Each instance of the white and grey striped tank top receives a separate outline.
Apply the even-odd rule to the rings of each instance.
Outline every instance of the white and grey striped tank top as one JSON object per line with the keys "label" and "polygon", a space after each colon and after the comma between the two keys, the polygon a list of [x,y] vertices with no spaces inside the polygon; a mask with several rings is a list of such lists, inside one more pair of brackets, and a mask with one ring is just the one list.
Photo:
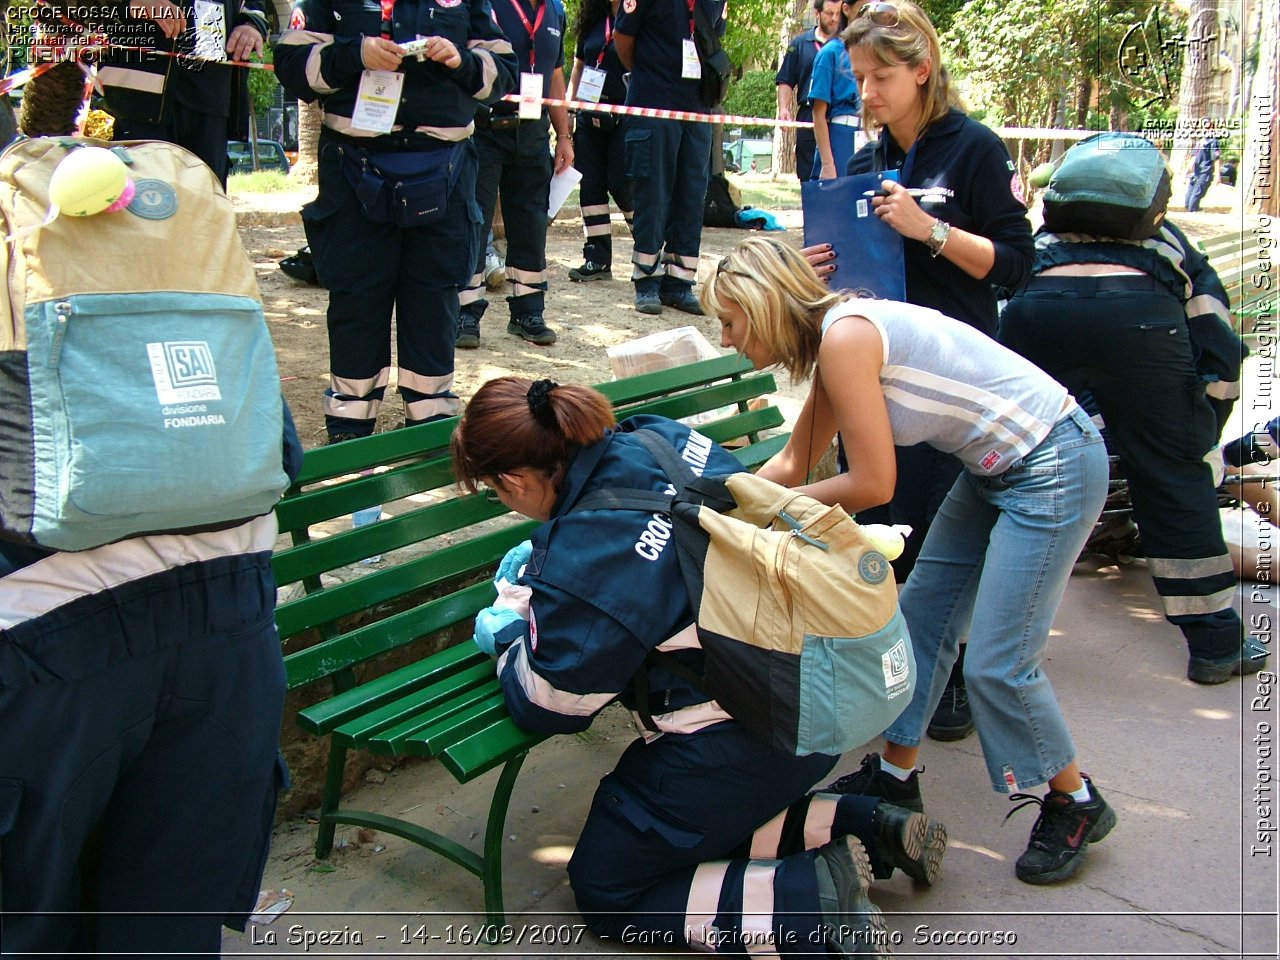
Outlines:
{"label": "white and grey striped tank top", "polygon": [[880,376],[895,444],[906,447],[921,442],[959,457],[970,472],[984,476],[999,475],[1037,446],[1075,402],[1066,389],[1038,367],[973,328],[931,309],[889,300],[851,299],[835,306],[824,317],[821,328],[824,335],[835,321],[848,316],[866,316],[880,331],[884,353]]}

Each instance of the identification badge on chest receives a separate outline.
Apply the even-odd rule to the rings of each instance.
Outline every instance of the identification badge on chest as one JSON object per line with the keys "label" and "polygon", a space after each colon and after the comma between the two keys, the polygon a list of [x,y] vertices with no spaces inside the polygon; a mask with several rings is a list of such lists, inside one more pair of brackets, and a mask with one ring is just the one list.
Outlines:
{"label": "identification badge on chest", "polygon": [[603,70],[593,67],[584,67],[581,73],[577,90],[577,99],[584,102],[596,103],[600,102],[607,73]]}
{"label": "identification badge on chest", "polygon": [[682,79],[701,79],[702,69],[695,42],[692,38],[682,40]]}
{"label": "identification badge on chest", "polygon": [[194,7],[195,33],[195,42],[194,55],[198,58],[221,61],[227,60],[226,44],[227,36],[227,26],[225,16],[225,9],[222,3],[208,0],[195,0]]}
{"label": "identification badge on chest", "polygon": [[518,107],[518,117],[522,120],[536,120],[540,118],[542,111],[541,99],[543,87],[543,79],[540,74],[527,72],[520,75],[520,94],[521,100]]}
{"label": "identification badge on chest", "polygon": [[390,133],[393,129],[405,76],[399,72],[363,70],[358,88],[357,101],[352,116],[352,126],[360,130],[380,134]]}

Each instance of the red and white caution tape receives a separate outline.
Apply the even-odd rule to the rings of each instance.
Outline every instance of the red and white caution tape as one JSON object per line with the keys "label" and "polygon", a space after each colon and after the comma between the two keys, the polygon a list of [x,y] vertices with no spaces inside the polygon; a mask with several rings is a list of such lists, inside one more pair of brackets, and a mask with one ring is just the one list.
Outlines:
{"label": "red and white caution tape", "polygon": [[617,115],[670,119],[692,122],[792,128],[810,128],[813,124],[808,121],[784,120],[728,114],[717,114],[649,107],[640,107],[562,99],[525,97],[515,94],[510,94],[501,99],[514,104],[531,103],[547,106],[561,106],[574,110],[606,113]]}

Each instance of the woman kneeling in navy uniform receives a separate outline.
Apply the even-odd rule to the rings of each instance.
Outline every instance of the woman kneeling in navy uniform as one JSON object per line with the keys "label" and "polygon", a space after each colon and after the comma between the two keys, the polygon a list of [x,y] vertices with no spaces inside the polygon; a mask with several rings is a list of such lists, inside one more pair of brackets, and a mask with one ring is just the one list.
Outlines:
{"label": "woman kneeling in navy uniform", "polygon": [[517,724],[554,734],[581,731],[614,699],[654,721],[601,782],[568,870],[578,904],[593,931],[602,936],[740,952],[747,945],[773,944],[779,954],[887,955],[889,938],[880,912],[866,896],[872,875],[887,877],[896,866],[926,884],[936,878],[947,839],[942,824],[871,798],[807,792],[837,761],[822,753],[799,757],[774,750],[741,726],[702,690],[656,666],[648,670],[648,702],[638,703],[634,681],[650,651],[661,648],[700,673],[702,664],[690,601],[663,514],[573,508],[591,491],[622,487],[665,491],[669,480],[633,432],[644,427],[669,440],[695,472],[721,476],[742,469],[731,455],[697,432],[668,419],[639,415],[616,425],[608,400],[589,388],[507,377],[485,383],[471,402],[453,440],[456,474],[471,491],[488,484],[512,510],[543,522],[529,542],[507,554],[498,577],[518,585],[477,619],[477,643],[496,656],[508,707]]}

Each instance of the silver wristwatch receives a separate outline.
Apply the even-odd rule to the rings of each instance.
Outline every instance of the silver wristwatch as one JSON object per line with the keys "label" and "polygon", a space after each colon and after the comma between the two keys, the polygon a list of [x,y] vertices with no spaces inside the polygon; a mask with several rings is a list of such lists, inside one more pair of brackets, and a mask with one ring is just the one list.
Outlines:
{"label": "silver wristwatch", "polygon": [[931,256],[936,257],[940,254],[948,239],[951,231],[951,224],[936,218],[929,235],[924,241],[930,250]]}

